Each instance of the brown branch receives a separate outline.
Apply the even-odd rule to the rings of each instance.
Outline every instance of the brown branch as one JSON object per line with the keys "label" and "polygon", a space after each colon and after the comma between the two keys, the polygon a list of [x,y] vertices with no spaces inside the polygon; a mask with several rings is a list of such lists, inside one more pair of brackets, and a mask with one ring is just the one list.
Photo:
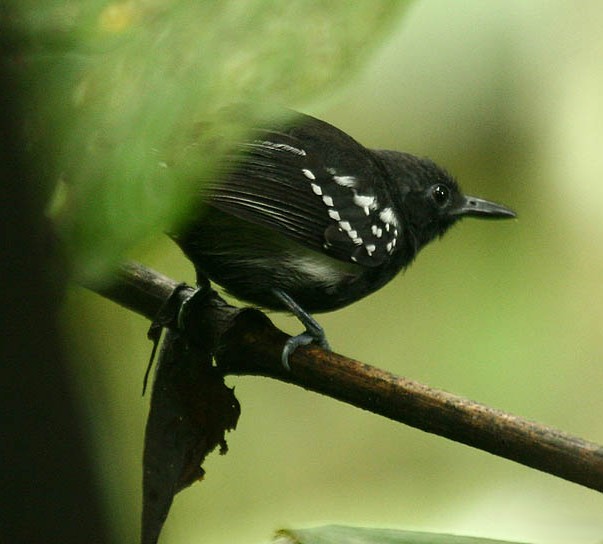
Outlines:
{"label": "brown branch", "polygon": [[[222,323],[221,349],[216,357],[219,367],[226,373],[264,375],[301,386],[431,433],[445,437],[603,492],[603,446],[583,440],[552,428],[532,422],[390,373],[334,353],[325,352],[318,347],[310,346],[298,349],[290,358],[291,372],[285,371],[280,362],[282,347],[288,336],[277,328],[260,312],[252,310],[241,311],[225,303],[222,299],[214,298],[212,304],[216,321]],[[88,287],[122,305],[152,320],[177,285],[173,280],[137,264],[123,265],[113,286],[102,288]],[[190,288],[177,292],[183,301],[194,291]]]}

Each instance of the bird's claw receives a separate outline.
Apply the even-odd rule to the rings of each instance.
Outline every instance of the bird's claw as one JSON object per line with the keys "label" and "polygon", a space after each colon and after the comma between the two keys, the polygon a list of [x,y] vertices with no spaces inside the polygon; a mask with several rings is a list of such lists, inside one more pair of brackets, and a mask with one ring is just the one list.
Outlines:
{"label": "bird's claw", "polygon": [[281,355],[281,361],[284,368],[288,371],[290,371],[289,357],[298,347],[307,345],[313,343],[328,351],[332,351],[323,330],[320,327],[319,330],[306,330],[306,332],[300,334],[289,338],[286,342]]}

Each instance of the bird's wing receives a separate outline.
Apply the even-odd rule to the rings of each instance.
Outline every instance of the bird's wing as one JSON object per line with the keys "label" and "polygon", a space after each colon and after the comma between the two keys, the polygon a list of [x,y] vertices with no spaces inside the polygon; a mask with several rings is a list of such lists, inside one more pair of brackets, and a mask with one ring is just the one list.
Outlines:
{"label": "bird's wing", "polygon": [[307,246],[340,260],[372,267],[380,265],[394,251],[402,229],[383,180],[384,172],[377,157],[349,136],[328,124],[307,116],[302,116],[301,121],[281,130],[257,129],[249,140],[241,144],[226,166],[230,171],[223,179],[207,186],[209,202],[214,207],[255,224],[267,226]]}

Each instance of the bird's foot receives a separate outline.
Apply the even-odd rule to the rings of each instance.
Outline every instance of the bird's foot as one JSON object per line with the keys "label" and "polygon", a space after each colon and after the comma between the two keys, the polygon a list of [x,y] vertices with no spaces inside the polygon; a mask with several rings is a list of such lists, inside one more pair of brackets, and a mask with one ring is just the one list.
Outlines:
{"label": "bird's foot", "polygon": [[290,296],[280,289],[273,289],[275,295],[301,322],[306,328],[305,332],[290,338],[286,342],[281,355],[281,360],[285,369],[290,370],[289,357],[298,347],[314,343],[326,350],[330,351],[331,349],[323,329],[314,318],[296,303]]}
{"label": "bird's foot", "polygon": [[330,351],[330,346],[324,334],[324,332],[321,327],[320,334],[316,335],[308,331],[292,337],[287,340],[283,349],[281,356],[281,360],[283,365],[286,370],[290,370],[289,359],[290,355],[299,347],[312,343],[316,343],[325,350]]}

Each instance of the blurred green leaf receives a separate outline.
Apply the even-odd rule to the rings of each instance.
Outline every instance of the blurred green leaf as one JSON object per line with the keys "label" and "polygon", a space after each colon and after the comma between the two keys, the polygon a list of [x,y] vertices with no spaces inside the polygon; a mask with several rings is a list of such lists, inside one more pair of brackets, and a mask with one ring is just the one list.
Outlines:
{"label": "blurred green leaf", "polygon": [[231,139],[246,129],[244,118],[224,123],[223,106],[240,102],[269,105],[295,105],[340,87],[370,54],[407,2],[387,0],[348,2],[258,0],[202,1],[138,0],[107,1],[93,0],[15,0],[6,2],[0,19],[0,40],[11,53],[8,60],[19,83],[27,142],[45,191],[50,192],[59,179],[64,186],[53,209],[77,273],[89,279],[104,273],[109,265],[120,259],[124,251],[152,234],[162,231],[183,212],[195,183],[208,176]]}
{"label": "blurred green leaf", "polygon": [[434,533],[406,531],[399,530],[350,527],[334,525],[301,530],[284,530],[277,533],[274,542],[278,544],[514,544],[507,541]]}

